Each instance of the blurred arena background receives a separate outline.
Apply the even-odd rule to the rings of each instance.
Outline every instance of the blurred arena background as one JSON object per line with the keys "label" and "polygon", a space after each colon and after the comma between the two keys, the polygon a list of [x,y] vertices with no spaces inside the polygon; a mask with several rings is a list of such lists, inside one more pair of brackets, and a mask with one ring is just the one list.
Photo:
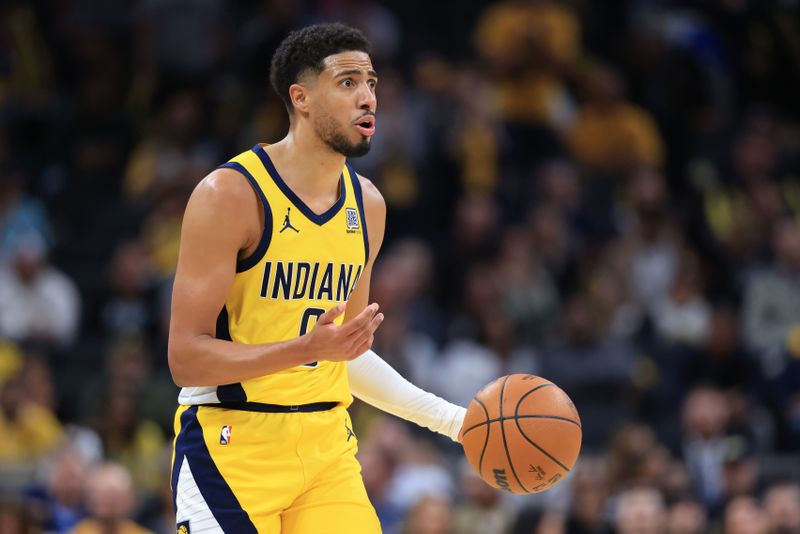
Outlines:
{"label": "blurred arena background", "polygon": [[389,206],[387,239],[373,278],[373,296],[386,315],[374,348],[413,382],[464,406],[484,383],[511,371],[541,374],[568,391],[582,416],[585,443],[581,459],[567,482],[538,496],[514,497],[490,490],[468,471],[459,446],[356,403],[353,409],[365,482],[387,534],[658,533],[784,534],[800,532],[800,15],[794,0],[503,0],[499,1],[189,0],[4,0],[0,5],[0,533],[70,532],[83,517],[128,518],[155,534],[176,532],[169,492],[169,446],[177,391],[167,369],[166,332],[182,210],[194,185],[215,166],[256,143],[279,140],[287,129],[286,111],[268,84],[269,57],[287,31],[314,22],[339,20],[361,28],[373,42],[379,83],[378,128],[370,154],[351,163],[380,186]]}

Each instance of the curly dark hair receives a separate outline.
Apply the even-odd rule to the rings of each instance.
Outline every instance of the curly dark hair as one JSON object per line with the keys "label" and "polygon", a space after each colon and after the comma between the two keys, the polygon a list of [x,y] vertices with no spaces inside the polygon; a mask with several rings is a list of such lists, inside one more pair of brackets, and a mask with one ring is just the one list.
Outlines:
{"label": "curly dark hair", "polygon": [[322,62],[325,57],[345,51],[361,51],[370,54],[370,43],[360,30],[338,23],[315,24],[292,32],[280,43],[271,60],[270,80],[273,87],[286,106],[290,114],[294,111],[289,94],[289,88],[304,73],[309,70],[317,74],[324,71]]}

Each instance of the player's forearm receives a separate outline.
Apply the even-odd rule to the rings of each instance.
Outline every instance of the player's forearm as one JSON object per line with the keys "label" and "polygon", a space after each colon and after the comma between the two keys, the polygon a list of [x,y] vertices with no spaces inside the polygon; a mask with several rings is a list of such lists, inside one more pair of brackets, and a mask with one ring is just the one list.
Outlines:
{"label": "player's forearm", "polygon": [[305,338],[301,337],[278,343],[249,345],[216,339],[206,334],[179,340],[170,338],[168,353],[170,370],[177,386],[212,386],[230,384],[277,372],[306,363],[310,360],[305,350]]}
{"label": "player's forearm", "polygon": [[419,388],[409,382],[374,352],[370,350],[347,364],[352,394],[363,401],[391,414],[450,437],[453,441],[457,441],[466,410]]}

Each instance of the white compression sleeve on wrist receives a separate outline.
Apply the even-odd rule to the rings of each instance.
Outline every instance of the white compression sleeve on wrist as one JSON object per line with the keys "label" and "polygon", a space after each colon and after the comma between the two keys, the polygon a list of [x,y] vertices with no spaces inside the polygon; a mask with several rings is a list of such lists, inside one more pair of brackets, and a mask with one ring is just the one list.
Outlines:
{"label": "white compression sleeve on wrist", "polygon": [[386,412],[447,436],[456,442],[467,410],[419,388],[404,378],[371,349],[361,355],[348,363],[349,378],[351,391],[355,397]]}

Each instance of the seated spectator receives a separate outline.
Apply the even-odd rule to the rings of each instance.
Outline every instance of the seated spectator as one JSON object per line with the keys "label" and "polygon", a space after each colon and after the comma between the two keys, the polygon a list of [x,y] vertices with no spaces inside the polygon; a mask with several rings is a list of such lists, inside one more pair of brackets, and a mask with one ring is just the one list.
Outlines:
{"label": "seated spectator", "polygon": [[776,226],[772,235],[773,262],[762,269],[753,271],[746,279],[741,314],[743,335],[747,346],[759,357],[763,373],[768,377],[776,377],[786,366],[785,346],[792,328],[800,324],[800,246],[800,224],[793,220],[787,219]]}
{"label": "seated spectator", "polygon": [[702,383],[707,383],[726,390],[736,388],[742,391],[747,391],[757,384],[760,370],[754,363],[750,355],[742,346],[740,333],[738,327],[738,319],[732,309],[717,307],[711,313],[708,335],[706,340],[699,348],[687,350],[682,361],[678,362],[676,369],[679,373],[679,383],[689,388]]}
{"label": "seated spectator", "polygon": [[371,503],[374,507],[381,524],[384,534],[399,534],[403,516],[402,511],[389,500],[389,489],[394,476],[397,462],[391,453],[380,446],[379,442],[371,441],[361,441],[357,455],[358,460],[362,467],[362,478]]}
{"label": "seated spectator", "polygon": [[57,447],[63,436],[63,429],[55,414],[46,408],[31,401],[24,386],[22,371],[8,378],[0,387],[0,459],[0,465],[20,467],[40,461]]}
{"label": "seated spectator", "polygon": [[800,211],[800,205],[795,201],[797,193],[796,164],[786,164],[786,160],[794,157],[789,155],[794,149],[789,148],[780,134],[781,127],[775,117],[761,111],[751,112],[744,119],[744,124],[733,140],[722,164],[704,166],[703,179],[695,181],[702,195],[703,214],[709,235],[724,249],[729,267],[744,266],[760,258],[771,233],[784,217],[796,220]]}
{"label": "seated spectator", "polygon": [[[383,458],[382,462],[389,462],[382,469],[391,468],[391,475],[386,473],[378,480],[370,480],[370,485],[384,496],[383,508],[392,516],[397,512],[404,516],[422,497],[433,495],[451,500],[455,493],[455,485],[440,453],[429,440],[413,438],[406,422],[383,414],[375,417],[360,436],[360,448],[365,447],[370,455],[374,447]],[[357,428],[363,426],[356,423]]]}
{"label": "seated spectator", "polygon": [[612,68],[596,65],[588,69],[583,81],[584,101],[580,109],[577,120],[568,133],[568,140],[576,160],[592,174],[600,176],[621,175],[639,166],[660,167],[664,159],[664,144],[655,121],[649,112],[627,101],[622,79]]}
{"label": "seated spectator", "polygon": [[766,516],[756,499],[750,496],[739,496],[732,500],[725,508],[722,524],[722,534],[768,534],[768,525]]}
{"label": "seated spectator", "polygon": [[150,494],[158,492],[163,481],[160,469],[162,450],[166,443],[162,430],[154,421],[142,417],[137,410],[136,391],[129,385],[118,383],[110,386],[105,399],[103,412],[94,422],[93,426],[103,441],[106,457],[120,463],[129,471],[133,487],[139,492]]}
{"label": "seated spectator", "polygon": [[440,496],[429,495],[422,498],[412,507],[407,516],[405,527],[403,531],[404,534],[452,534],[455,532],[454,527],[454,515],[452,503],[448,498]]}
{"label": "seated spectator", "polygon": [[128,241],[119,245],[115,251],[110,263],[108,279],[107,293],[103,295],[99,311],[98,323],[102,325],[103,333],[109,337],[115,338],[121,335],[139,335],[152,339],[157,333],[158,328],[157,319],[157,291],[155,273],[146,247],[138,241]]}
{"label": "seated spectator", "polygon": [[[778,408],[778,418],[781,426],[783,447],[791,451],[800,450],[800,358],[792,358],[778,378],[770,383],[769,395],[773,396],[775,404]],[[800,343],[800,329],[797,334],[793,336],[792,344]]]}
{"label": "seated spectator", "polygon": [[6,533],[7,532],[17,534],[39,534],[41,531],[38,525],[37,518],[28,510],[15,503],[10,503],[0,499],[0,532]]}
{"label": "seated spectator", "polygon": [[467,406],[477,391],[490,382],[501,376],[516,373],[535,373],[538,369],[538,360],[533,349],[517,342],[516,325],[506,312],[500,310],[488,311],[477,318],[478,335],[477,339],[456,339],[445,347],[435,375],[432,380],[432,388],[437,394],[459,405]]}
{"label": "seated spectator", "polygon": [[129,519],[135,505],[132,482],[129,473],[120,465],[110,462],[98,467],[89,474],[87,482],[86,496],[90,517],[80,522],[69,534],[154,534]]}
{"label": "seated spectator", "polygon": [[46,483],[42,487],[31,490],[26,497],[27,506],[37,510],[41,516],[42,525],[46,530],[62,534],[72,530],[86,514],[85,505],[82,494],[88,470],[86,462],[78,451],[70,447],[64,447],[56,452],[49,467]]}
{"label": "seated spectator", "polygon": [[683,247],[684,238],[675,212],[665,176],[661,173],[647,167],[630,173],[625,193],[626,207],[621,211],[620,224],[620,238],[611,246],[621,249],[619,253],[630,282],[633,299],[644,311],[652,316],[657,313],[656,305],[668,298],[670,288],[674,285]]}
{"label": "seated spectator", "polygon": [[401,374],[419,387],[428,388],[431,377],[430,368],[438,354],[436,340],[443,338],[445,327],[443,314],[429,297],[429,286],[432,275],[432,255],[428,247],[420,242],[412,240],[403,240],[393,245],[373,271],[371,289],[374,300],[380,302],[386,316],[380,335],[376,337],[373,349],[377,352]]}
{"label": "seated spectator", "polygon": [[604,457],[595,457],[583,453],[570,476],[573,486],[572,497],[566,520],[566,530],[571,534],[606,534],[610,531],[606,522],[606,504],[610,490],[607,481],[607,463]]}
{"label": "seated spectator", "polygon": [[498,269],[502,283],[502,292],[503,306],[515,321],[521,342],[531,344],[543,343],[551,333],[558,315],[559,297],[555,279],[546,267],[543,259],[534,251],[532,231],[524,228],[507,230],[498,264]]}
{"label": "seated spectator", "polygon": [[728,447],[724,439],[729,429],[731,412],[723,393],[717,389],[705,385],[691,391],[686,398],[683,408],[683,439],[682,448],[683,458],[689,470],[696,494],[706,506],[715,511],[722,505],[724,497],[723,478],[723,468]]}
{"label": "seated spectator", "polygon": [[24,172],[19,164],[11,162],[0,162],[0,265],[10,262],[15,250],[17,242],[31,235],[35,235],[46,241],[50,239],[50,228],[47,214],[43,205],[38,199],[25,195],[24,186]]}
{"label": "seated spectator", "polygon": [[26,340],[35,340],[58,345],[66,345],[74,339],[78,329],[80,317],[80,296],[74,282],[48,262],[44,243],[41,237],[32,235],[18,241],[11,256],[10,269],[0,269],[0,336],[19,341]]}
{"label": "seated spectator", "polygon": [[541,374],[558,385],[569,394],[581,414],[584,432],[584,443],[591,448],[602,445],[616,426],[632,416],[630,404],[625,400],[625,393],[631,389],[633,372],[638,355],[635,348],[625,341],[610,339],[602,336],[601,325],[594,310],[594,303],[584,295],[575,295],[567,302],[562,313],[559,340],[542,348],[542,367]]}
{"label": "seated spectator", "polygon": [[667,526],[666,530],[667,534],[705,534],[708,530],[708,521],[707,512],[704,506],[698,501],[690,497],[682,497],[671,504],[667,513]]}
{"label": "seated spectator", "polygon": [[[513,527],[509,534],[526,534],[530,533],[543,534],[563,534],[566,532],[572,533],[572,530],[566,530],[564,519],[560,514],[535,507],[528,507],[520,512]],[[598,534],[605,534],[609,531],[605,530],[598,531]],[[576,533],[583,531],[577,530]]]}
{"label": "seated spectator", "polygon": [[615,516],[616,534],[661,534],[666,518],[666,512],[663,498],[659,491],[651,487],[643,486],[630,489],[622,493],[617,500]]}
{"label": "seated spectator", "polygon": [[700,262],[688,252],[684,252],[681,257],[671,286],[665,296],[654,303],[653,318],[657,335],[664,342],[668,344],[678,344],[696,347],[704,343],[708,336],[710,328],[711,314],[710,306],[703,293],[704,285]]}
{"label": "seated spectator", "polygon": [[731,434],[724,439],[724,448],[722,474],[722,481],[723,499],[729,501],[737,497],[756,494],[760,480],[760,468],[752,442],[748,437],[740,434]]}
{"label": "seated spectator", "polygon": [[580,53],[580,22],[574,11],[565,4],[548,0],[528,2],[510,0],[492,4],[481,13],[474,35],[475,46],[478,53],[487,63],[494,78],[494,99],[499,115],[504,121],[524,123],[545,123],[558,124],[564,121],[564,109],[567,96],[563,76],[570,73]]}
{"label": "seated spectator", "polygon": [[24,355],[22,349],[16,344],[10,341],[0,338],[0,386],[8,379],[18,374],[24,363],[23,359]]}
{"label": "seated spectator", "polygon": [[411,441],[400,460],[388,491],[392,505],[404,512],[414,513],[410,511],[422,500],[429,497],[440,499],[450,504],[455,493],[455,484],[439,452],[429,443],[420,441]]}
{"label": "seated spectator", "polygon": [[206,108],[204,104],[204,95],[201,91],[193,89],[175,91],[163,97],[155,132],[151,136],[143,138],[131,154],[125,174],[124,189],[127,197],[133,201],[152,201],[169,189],[179,189],[192,188],[220,159],[218,147],[212,139],[204,138],[200,135],[205,131],[201,126]]}
{"label": "seated spectator", "polygon": [[515,518],[515,513],[502,499],[502,492],[488,485],[479,477],[475,473],[466,461],[462,460],[459,470],[460,486],[463,493],[463,501],[455,509],[455,517],[456,531],[460,534],[504,533],[509,531]]}
{"label": "seated spectator", "polygon": [[663,489],[661,485],[667,482],[667,474],[670,468],[670,456],[666,449],[657,442],[655,434],[651,428],[642,424],[628,424],[619,428],[613,436],[608,453],[608,469],[607,482],[612,492],[634,485],[645,485]]}
{"label": "seated spectator", "polygon": [[769,525],[769,533],[774,534],[790,534],[800,532],[800,486],[793,482],[780,482],[770,486],[767,490],[763,500],[764,508]]}
{"label": "seated spectator", "polygon": [[134,518],[137,523],[144,527],[157,533],[171,534],[175,530],[176,522],[171,481],[171,471],[173,462],[172,455],[172,448],[171,443],[163,448],[161,456],[161,463],[158,468],[160,474],[161,484],[156,493],[149,495],[142,495],[138,510]]}
{"label": "seated spectator", "polygon": [[161,279],[170,278],[174,273],[177,265],[180,237],[183,210],[191,192],[191,187],[175,185],[166,186],[159,192],[159,196],[153,201],[152,208],[142,225],[140,239],[150,253],[150,261],[154,267],[156,275]]}
{"label": "seated spectator", "polygon": [[135,336],[116,339],[111,343],[104,359],[105,368],[103,373],[98,372],[84,382],[76,407],[84,420],[99,421],[108,405],[98,403],[98,399],[111,397],[117,389],[121,388],[133,396],[138,416],[156,423],[160,428],[167,432],[171,431],[174,414],[172,407],[178,393],[178,389],[166,371],[154,367],[154,354],[141,338]]}

